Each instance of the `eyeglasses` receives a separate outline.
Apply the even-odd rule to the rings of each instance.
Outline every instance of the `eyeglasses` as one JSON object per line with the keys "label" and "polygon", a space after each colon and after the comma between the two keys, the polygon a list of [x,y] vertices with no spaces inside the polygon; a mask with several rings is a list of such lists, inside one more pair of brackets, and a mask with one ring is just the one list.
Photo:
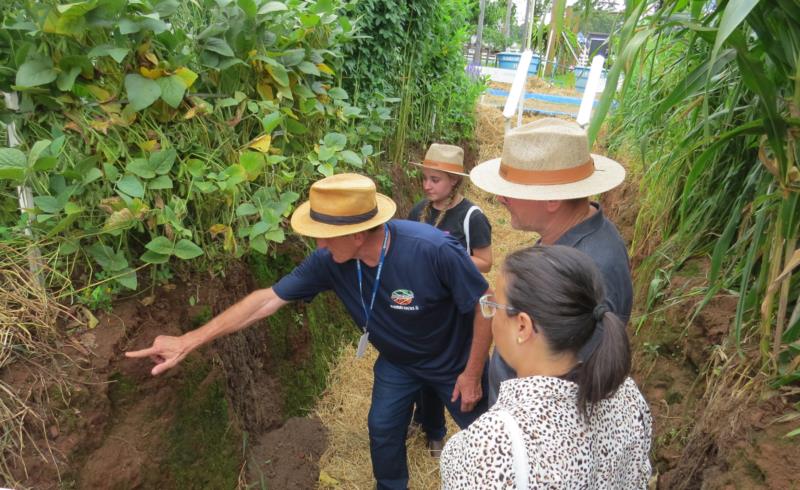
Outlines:
{"label": "eyeglasses", "polygon": [[489,300],[492,296],[491,294],[487,294],[480,297],[479,302],[482,316],[487,319],[494,317],[498,308],[506,310],[509,316],[513,316],[519,314],[520,310],[510,306],[497,303]]}

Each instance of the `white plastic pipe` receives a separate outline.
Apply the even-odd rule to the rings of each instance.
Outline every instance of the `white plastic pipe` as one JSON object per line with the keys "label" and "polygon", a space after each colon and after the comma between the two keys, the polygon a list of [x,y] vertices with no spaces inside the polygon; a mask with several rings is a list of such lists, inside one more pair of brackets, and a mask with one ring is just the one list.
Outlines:
{"label": "white plastic pipe", "polygon": [[[23,213],[35,207],[33,199],[32,189],[24,183],[16,187],[17,192],[20,212]],[[41,254],[38,247],[33,246],[30,252],[29,259],[29,266],[31,271],[40,283],[43,282],[38,272],[41,270],[40,261]],[[9,147],[15,147],[19,145],[20,141],[16,131],[16,122],[11,122],[7,127],[8,143]],[[7,93],[3,92],[4,100],[7,108],[15,111],[19,109],[19,101],[17,92]],[[26,226],[24,232],[29,237],[33,238],[33,233],[30,226]],[[30,215],[27,222],[31,222]]]}
{"label": "white plastic pipe", "polygon": [[522,109],[522,105],[521,101],[524,101],[524,93],[528,75],[528,71],[532,56],[532,50],[525,50],[522,54],[520,58],[512,85],[503,111],[503,115],[506,121],[506,132],[510,131],[510,122],[515,113],[519,109],[521,115]]}
{"label": "white plastic pipe", "polygon": [[586,86],[576,120],[579,125],[584,126],[590,122],[595,97],[600,85],[602,72],[605,59],[603,56],[598,55],[593,58]]}

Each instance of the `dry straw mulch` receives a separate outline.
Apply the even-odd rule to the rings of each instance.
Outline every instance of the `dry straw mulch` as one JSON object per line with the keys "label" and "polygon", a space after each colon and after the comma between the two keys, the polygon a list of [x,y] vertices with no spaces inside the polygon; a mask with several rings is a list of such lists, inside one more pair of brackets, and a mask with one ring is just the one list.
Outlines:
{"label": "dry straw mulch", "polygon": [[[347,346],[342,352],[330,376],[329,387],[317,407],[316,412],[328,431],[328,447],[320,460],[320,488],[367,489],[374,488],[367,430],[367,417],[370,405],[373,380],[372,366],[377,358],[377,352],[371,346],[363,358],[357,360],[354,346]],[[425,435],[417,434],[408,440],[407,449],[411,489],[432,489],[440,487],[438,460],[431,457],[425,445]],[[459,430],[447,415],[448,437]]]}

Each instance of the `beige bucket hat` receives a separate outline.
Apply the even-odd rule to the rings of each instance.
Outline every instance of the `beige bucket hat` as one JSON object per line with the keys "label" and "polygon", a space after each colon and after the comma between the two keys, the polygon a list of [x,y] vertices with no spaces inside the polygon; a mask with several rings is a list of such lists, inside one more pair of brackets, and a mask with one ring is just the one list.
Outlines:
{"label": "beige bucket hat", "polygon": [[370,229],[391,219],[396,210],[396,203],[390,198],[377,192],[374,182],[366,176],[350,173],[345,173],[324,178],[312,184],[309,195],[309,200],[300,205],[292,214],[291,225],[296,233],[314,238],[330,238],[342,236]]}
{"label": "beige bucket hat", "polygon": [[460,146],[432,143],[428,149],[425,155],[423,162],[419,163],[415,162],[411,164],[458,175],[467,176],[470,174],[465,173],[463,164],[464,156],[464,151]]}
{"label": "beige bucket hat", "polygon": [[493,194],[520,199],[533,200],[560,200],[586,197],[607,191],[617,186],[625,179],[625,169],[617,162],[604,156],[590,153],[586,133],[577,123],[554,118],[543,118],[516,128],[505,136],[501,157],[486,161],[474,167],[470,173],[471,180],[478,187]]}

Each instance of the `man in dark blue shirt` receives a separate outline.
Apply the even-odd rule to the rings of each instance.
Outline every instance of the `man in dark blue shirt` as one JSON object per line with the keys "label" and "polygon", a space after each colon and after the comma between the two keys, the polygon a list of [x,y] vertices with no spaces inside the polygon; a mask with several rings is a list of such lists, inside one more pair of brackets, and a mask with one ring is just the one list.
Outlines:
{"label": "man in dark blue shirt", "polygon": [[[590,154],[586,134],[576,123],[552,118],[543,118],[516,128],[505,136],[501,157],[480,164],[471,171],[470,178],[478,187],[497,195],[497,200],[509,210],[512,228],[536,232],[540,235],[540,243],[547,245],[556,244],[574,247],[589,255],[600,269],[604,281],[607,306],[625,323],[629,320],[633,301],[632,284],[627,249],[615,226],[603,214],[598,204],[590,201],[589,197],[614,188],[624,180],[625,170],[619,163],[601,155]],[[489,372],[489,399],[490,407],[496,401],[500,383],[517,375],[495,350],[491,358]],[[600,343],[596,337],[581,354],[582,358],[588,357],[589,350]],[[597,335],[601,335],[603,330],[597,329]]]}
{"label": "man in dark blue shirt", "polygon": [[157,363],[151,372],[156,375],[176,365],[192,350],[220,336],[234,332],[270,315],[292,300],[309,300],[322,291],[334,290],[363,332],[358,351],[361,356],[369,340],[380,353],[374,367],[374,385],[368,423],[373,470],[379,489],[404,489],[408,487],[405,435],[411,416],[412,400],[421,387],[430,387],[438,394],[459,426],[464,428],[486,410],[487,399],[482,390],[485,363],[491,338],[490,325],[477,311],[479,298],[487,291],[488,285],[460,244],[429,225],[405,221],[389,221],[395,210],[395,202],[376,192],[374,183],[369,178],[354,174],[341,174],[317,181],[311,188],[309,201],[299,206],[292,216],[292,226],[297,233],[316,238],[318,249],[293,271],[268,289],[256,291],[203,326],[180,337],[157,336],[151,348],[127,353],[129,357],[151,357]]}

